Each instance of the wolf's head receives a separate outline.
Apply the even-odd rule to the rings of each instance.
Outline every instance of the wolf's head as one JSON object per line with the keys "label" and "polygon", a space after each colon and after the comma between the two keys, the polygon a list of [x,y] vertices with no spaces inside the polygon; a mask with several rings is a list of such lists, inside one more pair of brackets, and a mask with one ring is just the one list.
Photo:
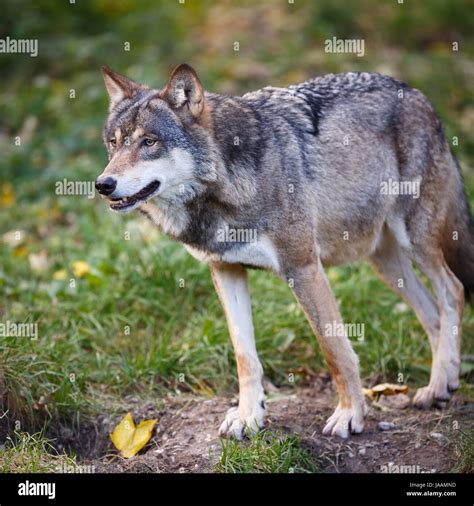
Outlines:
{"label": "wolf's head", "polygon": [[216,179],[216,169],[210,157],[212,150],[208,133],[210,127],[209,112],[206,105],[203,88],[194,70],[186,64],[182,64],[173,71],[167,84],[162,90],[156,90],[134,82],[123,76],[113,72],[107,67],[103,67],[103,76],[110,99],[109,115],[103,131],[103,137],[109,156],[109,163],[96,181],[96,188],[101,195],[108,199],[111,210],[119,212],[127,212],[142,206],[151,199],[162,208],[167,209],[182,206],[204,191],[207,183]]}

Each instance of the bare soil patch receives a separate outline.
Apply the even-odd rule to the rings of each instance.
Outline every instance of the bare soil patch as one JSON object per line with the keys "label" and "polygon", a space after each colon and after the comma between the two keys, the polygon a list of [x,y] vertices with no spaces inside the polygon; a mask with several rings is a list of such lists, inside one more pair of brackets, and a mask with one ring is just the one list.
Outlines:
{"label": "bare soil patch", "polygon": [[[447,410],[420,411],[409,406],[402,409],[369,401],[369,412],[363,434],[351,436],[348,440],[323,436],[321,432],[325,421],[335,408],[336,396],[334,386],[326,374],[316,377],[309,386],[273,389],[267,400],[268,411],[267,428],[274,431],[298,435],[303,446],[310,451],[322,472],[339,473],[367,472],[373,473],[402,470],[402,466],[413,466],[414,472],[451,472],[456,461],[455,442],[457,429],[471,432],[474,428],[474,403],[455,394]],[[156,409],[154,402],[140,403],[130,400],[130,409],[136,421],[158,417],[157,429],[152,439],[140,454],[128,460],[121,458],[113,447],[108,436],[120,419],[100,417],[95,428],[83,429],[80,455],[82,463],[94,466],[97,472],[212,472],[221,452],[221,443],[216,432],[228,408],[236,404],[237,398],[221,397],[206,399],[186,394],[165,400],[163,409]],[[72,444],[66,438],[61,444]]]}

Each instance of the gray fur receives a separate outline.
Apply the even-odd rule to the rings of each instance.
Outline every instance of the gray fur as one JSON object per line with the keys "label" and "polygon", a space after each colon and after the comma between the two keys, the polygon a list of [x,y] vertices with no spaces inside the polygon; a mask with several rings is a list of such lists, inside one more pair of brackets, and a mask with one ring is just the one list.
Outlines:
{"label": "gray fur", "polygon": [[[302,272],[316,273],[318,264],[334,265],[362,258],[370,259],[384,279],[395,289],[397,275],[407,273],[412,293],[396,290],[412,304],[431,339],[435,357],[441,320],[459,322],[463,301],[458,289],[459,282],[452,272],[464,283],[466,291],[474,289],[474,236],[459,170],[446,141],[441,122],[425,95],[395,79],[375,73],[349,73],[323,76],[286,88],[267,87],[240,97],[232,97],[204,92],[194,71],[189,66],[180,66],[173,74],[165,88],[159,91],[126,82],[127,97],[114,102],[104,131],[105,144],[118,128],[130,137],[138,126],[160,139],[157,148],[144,150],[137,145],[116,148],[123,151],[122,162],[113,157],[104,174],[118,174],[137,162],[161,159],[178,147],[193,159],[193,179],[164,202],[157,196],[153,198],[160,209],[153,220],[158,225],[179,215],[184,227],[168,227],[168,234],[213,261],[237,263],[246,267],[270,268],[285,279],[299,278],[307,291],[311,285]],[[448,390],[456,388],[459,362],[452,335],[442,336],[434,377],[416,400],[424,408],[436,400],[449,398]],[[242,242],[222,242],[216,238],[223,225],[234,229],[253,230],[270,241],[278,260],[278,266]],[[386,181],[420,183],[419,195],[385,194],[380,189]],[[439,300],[439,309],[410,270],[412,261],[418,265],[434,284]],[[313,312],[311,320],[316,328],[319,309],[312,306],[310,293],[295,290],[298,300]],[[351,373],[357,374],[357,364],[346,349]],[[151,218],[148,207],[142,206],[140,210]],[[386,263],[391,257],[395,265],[390,270]],[[324,279],[320,277],[318,286],[324,287]],[[334,363],[336,374],[342,365]],[[119,75],[116,82],[126,79]]]}
{"label": "gray fur", "polygon": [[[190,216],[188,228],[176,239],[205,251],[220,252],[226,248],[238,248],[239,244],[214,243],[213,237],[223,215],[234,228],[253,229],[270,235],[282,249],[286,245],[289,231],[297,243],[311,235],[320,246],[324,264],[337,264],[370,254],[379,231],[391,216],[398,217],[406,224],[409,233],[417,227],[413,219],[431,193],[429,185],[437,170],[449,166],[451,175],[444,177],[459,178],[442,131],[442,125],[432,107],[421,93],[392,78],[374,73],[348,73],[320,77],[286,88],[266,88],[237,98],[208,93],[204,95],[212,116],[212,133],[198,122],[185,125],[170,107],[156,107],[156,102],[163,102],[156,91],[142,88],[133,99],[125,100],[112,113],[105,131],[106,136],[119,125],[131,134],[137,124],[152,129],[163,141],[164,150],[177,146],[187,149],[195,159],[196,179],[205,181],[210,166],[216,165],[219,176],[185,203]],[[417,201],[409,195],[393,196],[381,195],[380,183],[388,180],[413,181],[418,175],[422,178],[422,196]],[[141,157],[145,159],[162,156],[162,151]],[[439,168],[433,165],[433,157],[439,158]]]}

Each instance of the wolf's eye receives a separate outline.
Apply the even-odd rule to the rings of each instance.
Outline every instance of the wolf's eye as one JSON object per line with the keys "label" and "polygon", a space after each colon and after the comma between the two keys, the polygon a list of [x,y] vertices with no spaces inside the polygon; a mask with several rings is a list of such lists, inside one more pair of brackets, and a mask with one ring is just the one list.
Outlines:
{"label": "wolf's eye", "polygon": [[156,144],[157,141],[155,139],[147,138],[144,140],[144,144],[149,147],[150,147]]}
{"label": "wolf's eye", "polygon": [[111,138],[109,141],[112,146],[115,147],[116,147],[117,143],[117,142],[116,138]]}

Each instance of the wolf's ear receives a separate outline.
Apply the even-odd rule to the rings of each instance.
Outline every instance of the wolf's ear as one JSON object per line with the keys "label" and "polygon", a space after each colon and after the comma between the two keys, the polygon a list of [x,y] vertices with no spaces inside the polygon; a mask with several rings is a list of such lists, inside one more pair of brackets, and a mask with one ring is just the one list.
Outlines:
{"label": "wolf's ear", "polygon": [[114,72],[107,66],[103,65],[102,68],[102,72],[106,88],[110,98],[112,108],[118,103],[125,98],[131,98],[136,92],[139,86],[138,84],[121,75]]}
{"label": "wolf's ear", "polygon": [[173,109],[181,109],[186,106],[193,118],[197,119],[202,113],[204,106],[204,90],[196,73],[193,68],[186,64],[181,64],[174,69],[167,84],[161,93],[162,98],[166,100]]}

